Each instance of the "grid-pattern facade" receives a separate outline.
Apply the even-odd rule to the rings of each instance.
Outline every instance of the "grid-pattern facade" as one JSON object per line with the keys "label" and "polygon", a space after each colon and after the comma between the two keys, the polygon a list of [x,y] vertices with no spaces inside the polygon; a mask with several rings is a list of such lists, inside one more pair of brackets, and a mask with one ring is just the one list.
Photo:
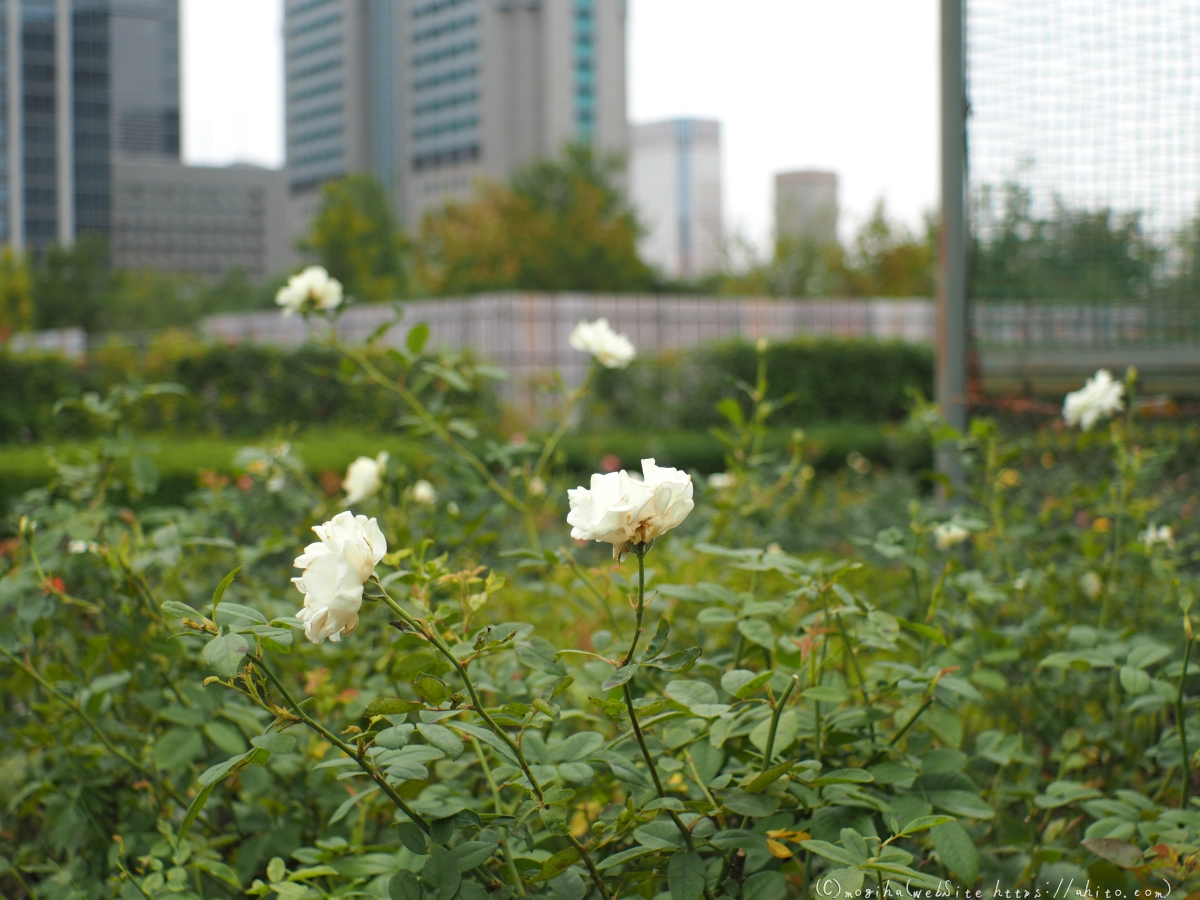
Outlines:
{"label": "grid-pattern facade", "polygon": [[503,181],[515,167],[558,152],[566,141],[582,139],[605,149],[625,151],[625,0],[285,0],[287,144],[296,232],[305,231],[321,183],[351,172],[374,172],[393,197],[399,218],[415,229],[426,211],[467,194],[478,177]]}
{"label": "grid-pattern facade", "polygon": [[178,161],[180,150],[178,0],[0,0],[0,102],[3,138],[0,142],[0,233],[6,243],[38,253],[54,242],[69,243],[81,232],[109,233],[111,222],[113,160],[123,155]]}
{"label": "grid-pattern facade", "polygon": [[215,168],[131,160],[115,162],[113,167],[112,242],[113,264],[123,269],[145,269],[189,273],[214,280],[232,269],[239,269],[252,279],[260,280],[285,269],[290,261],[283,214],[287,176],[283,171],[247,166]]}

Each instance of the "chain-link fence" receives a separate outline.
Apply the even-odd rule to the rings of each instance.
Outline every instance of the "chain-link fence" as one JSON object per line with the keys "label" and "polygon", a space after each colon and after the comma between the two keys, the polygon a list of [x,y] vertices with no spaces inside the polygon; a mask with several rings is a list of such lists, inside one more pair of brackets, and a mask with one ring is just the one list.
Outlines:
{"label": "chain-link fence", "polygon": [[1200,4],[1185,0],[966,0],[968,212],[970,234],[969,290],[975,339],[986,361],[991,347],[1023,350],[1021,361],[992,354],[993,368],[1020,363],[1028,370],[1051,364],[1079,373],[1098,358],[1110,366],[1137,360],[1152,367],[1156,352],[1188,347],[1192,372],[1200,362]]}

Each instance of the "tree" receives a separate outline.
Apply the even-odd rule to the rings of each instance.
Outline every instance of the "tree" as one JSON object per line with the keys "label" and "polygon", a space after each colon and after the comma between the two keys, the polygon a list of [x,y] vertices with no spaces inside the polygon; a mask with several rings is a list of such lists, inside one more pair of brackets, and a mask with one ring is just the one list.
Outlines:
{"label": "tree", "polygon": [[30,278],[27,260],[23,257],[18,257],[11,247],[6,246],[0,256],[0,340],[4,340],[14,332],[27,330],[33,326],[33,307]]}
{"label": "tree", "polygon": [[43,259],[34,270],[32,292],[36,325],[40,328],[80,327],[89,332],[103,330],[102,320],[113,294],[114,282],[109,266],[107,241],[100,235],[88,234],[80,237],[73,246],[52,245],[47,250]]}
{"label": "tree", "polygon": [[869,219],[859,228],[846,262],[848,294],[859,296],[897,297],[931,297],[933,293],[933,252],[935,228],[927,219],[925,235],[918,237],[902,224],[888,218],[884,201],[879,199]]}
{"label": "tree", "polygon": [[400,296],[407,286],[403,263],[404,238],[396,231],[389,198],[377,180],[369,174],[353,174],[326,184],[310,236],[299,245],[301,250],[310,254],[336,278],[342,282],[347,294],[368,302],[386,301]]}
{"label": "tree", "polygon": [[616,157],[597,157],[589,146],[569,145],[559,159],[538,161],[515,173],[507,186],[481,182],[474,200],[464,204],[451,204],[425,217],[419,249],[419,270],[425,286],[436,294],[451,294],[510,289],[550,291],[639,291],[651,287],[652,273],[637,254],[638,223],[614,182],[621,163]]}

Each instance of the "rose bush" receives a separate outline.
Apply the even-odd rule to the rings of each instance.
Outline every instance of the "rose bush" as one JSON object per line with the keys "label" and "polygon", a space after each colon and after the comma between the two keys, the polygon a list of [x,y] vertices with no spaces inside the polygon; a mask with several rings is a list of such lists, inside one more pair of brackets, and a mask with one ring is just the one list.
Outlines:
{"label": "rose bush", "polygon": [[[911,427],[960,452],[967,483],[954,508],[857,458],[828,480],[813,473],[799,432],[782,454],[763,449],[773,401],[763,352],[745,404],[725,409],[726,478],[710,486],[648,460],[640,481],[617,468],[570,492],[554,445],[563,429],[508,443],[439,405],[421,375],[436,367],[473,384],[474,373],[414,342],[397,356],[407,378],[382,374],[359,348],[342,348],[361,378],[397,395],[429,450],[424,485],[399,470],[352,504],[310,482],[289,446],[248,451],[242,478],[203,480],[185,506],[158,507],[128,420],[145,392],[129,390],[88,407],[111,432],[91,457],[57,459],[54,481],[20,500],[0,552],[0,893],[9,898],[405,898],[744,898],[993,894],[1129,897],[1145,889],[1184,896],[1200,887],[1193,757],[1200,746],[1190,612],[1196,590],[1195,488],[1170,452],[1198,437],[1138,421],[1129,381],[1125,415],[1081,431],[1054,426],[1012,437],[982,418],[961,436],[918,406]],[[628,550],[615,562],[595,540]]]}

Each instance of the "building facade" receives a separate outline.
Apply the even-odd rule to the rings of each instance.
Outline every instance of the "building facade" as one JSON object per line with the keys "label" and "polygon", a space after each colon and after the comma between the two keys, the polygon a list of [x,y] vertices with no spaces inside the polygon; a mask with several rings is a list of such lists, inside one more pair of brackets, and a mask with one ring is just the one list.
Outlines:
{"label": "building facade", "polygon": [[0,0],[0,43],[4,134],[0,144],[0,242],[39,254],[53,242],[68,244],[84,232],[109,233],[112,210],[112,166],[119,158],[178,162],[180,155],[179,48],[178,0]]}
{"label": "building facade", "polygon": [[838,178],[835,172],[808,170],[775,174],[775,219],[777,240],[805,239],[824,245],[837,242],[838,210]]}
{"label": "building facade", "polygon": [[251,280],[260,280],[290,268],[294,260],[286,224],[287,172],[244,165],[217,167],[184,166],[177,163],[119,159],[112,164],[112,205],[110,239],[113,266],[125,269],[147,269],[192,274],[215,280],[234,268],[242,270]]}
{"label": "building facade", "polygon": [[600,150],[625,152],[625,0],[285,0],[286,144],[296,231],[314,213],[323,182],[352,172],[372,172],[389,193],[400,221],[415,229],[426,211],[467,196],[477,178],[504,180],[517,166],[557,153],[567,141],[587,141]]}
{"label": "building facade", "polygon": [[688,279],[720,271],[723,261],[720,124],[716,120],[676,119],[633,126],[629,167],[630,196],[644,230],[639,249],[643,258],[670,277]]}

